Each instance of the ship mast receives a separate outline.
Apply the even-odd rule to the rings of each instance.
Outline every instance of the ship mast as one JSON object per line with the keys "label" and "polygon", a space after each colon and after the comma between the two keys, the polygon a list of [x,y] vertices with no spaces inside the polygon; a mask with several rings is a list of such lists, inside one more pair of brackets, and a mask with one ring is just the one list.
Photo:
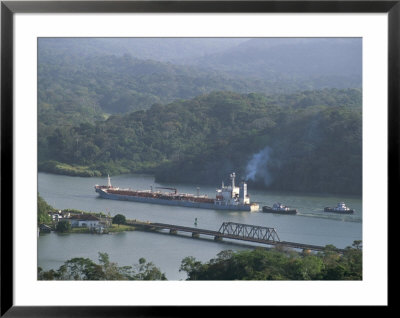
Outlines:
{"label": "ship mast", "polygon": [[111,188],[112,187],[109,174],[108,175],[108,188]]}
{"label": "ship mast", "polygon": [[232,189],[235,189],[235,175],[236,177],[235,172],[233,172],[232,174],[231,172],[230,178],[231,176],[232,184]]}

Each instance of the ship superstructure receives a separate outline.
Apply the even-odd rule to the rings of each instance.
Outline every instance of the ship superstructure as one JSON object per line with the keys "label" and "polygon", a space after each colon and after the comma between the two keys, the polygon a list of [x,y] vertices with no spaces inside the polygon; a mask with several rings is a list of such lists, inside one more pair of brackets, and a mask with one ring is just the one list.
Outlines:
{"label": "ship superstructure", "polygon": [[250,199],[247,190],[247,183],[241,182],[238,188],[235,185],[235,173],[231,173],[231,185],[227,186],[222,185],[221,189],[216,189],[216,199],[210,198],[206,195],[197,195],[185,193],[179,193],[176,188],[157,187],[154,189],[166,189],[170,191],[154,190],[152,186],[149,190],[144,190],[122,189],[111,185],[110,177],[108,175],[108,182],[107,186],[95,185],[95,191],[103,198],[108,199],[134,201],[139,202],[160,204],[212,209],[227,210],[256,211],[260,210],[258,203],[250,203]]}
{"label": "ship superstructure", "polygon": [[240,184],[238,188],[235,184],[235,178],[236,176],[234,172],[230,174],[231,181],[231,185],[225,187],[223,181],[221,188],[216,190],[217,192],[215,202],[216,205],[250,205],[250,200],[249,196],[247,192],[247,185],[243,180]]}

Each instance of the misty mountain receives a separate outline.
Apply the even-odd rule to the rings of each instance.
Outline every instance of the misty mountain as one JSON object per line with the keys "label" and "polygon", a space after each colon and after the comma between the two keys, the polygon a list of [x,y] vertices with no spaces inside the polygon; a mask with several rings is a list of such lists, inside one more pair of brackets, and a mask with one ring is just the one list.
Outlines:
{"label": "misty mountain", "polygon": [[[221,71],[237,75],[278,81],[286,79],[306,79],[310,80],[327,79],[344,80],[353,87],[361,87],[362,71],[362,38],[254,38],[241,43],[222,52],[214,53],[194,60],[192,64],[208,69]],[[326,82],[325,85],[333,85]]]}
{"label": "misty mountain", "polygon": [[166,62],[189,65],[246,76],[273,79],[304,77],[330,77],[334,76],[351,77],[360,77],[362,73],[362,38],[215,38],[39,38],[38,42],[40,55],[54,56],[61,57],[66,55],[72,57],[88,57],[109,55],[122,56],[126,54],[138,59]]}
{"label": "misty mountain", "polygon": [[60,56],[68,55],[70,56],[89,57],[109,55],[121,56],[127,54],[139,59],[178,63],[211,54],[214,54],[228,49],[248,40],[241,38],[39,38],[38,41],[40,52]]}
{"label": "misty mountain", "polygon": [[[240,93],[285,94],[300,91],[329,88],[361,88],[361,39],[300,39],[279,38],[233,39],[199,38],[181,39],[175,38],[155,39],[151,38],[137,39],[117,38],[113,39],[99,38],[40,38],[38,53],[38,88],[39,114],[42,124],[55,120],[79,122],[101,119],[104,113],[125,113],[141,109],[147,109],[152,105],[158,103],[164,104],[179,99],[188,99],[214,91],[234,91]],[[165,62],[169,59],[179,60],[179,63]],[[146,55],[146,59],[136,57]]]}
{"label": "misty mountain", "polygon": [[[87,120],[105,113],[125,113],[148,108],[155,104],[165,104],[177,99],[189,99],[215,90],[226,91],[234,91],[244,93],[257,91],[265,93],[271,93],[280,89],[275,84],[262,81],[230,76],[222,72],[208,71],[192,66],[186,66],[152,60],[140,60],[129,55],[117,56],[71,56],[65,53],[61,53],[57,56],[39,51],[38,80],[38,93],[39,115],[42,121],[55,120],[80,112],[82,116],[81,120]],[[288,83],[284,89],[300,89],[298,83]],[[304,89],[309,88],[302,83],[301,85]],[[73,120],[80,120],[74,115]],[[56,117],[51,115],[57,113]]]}

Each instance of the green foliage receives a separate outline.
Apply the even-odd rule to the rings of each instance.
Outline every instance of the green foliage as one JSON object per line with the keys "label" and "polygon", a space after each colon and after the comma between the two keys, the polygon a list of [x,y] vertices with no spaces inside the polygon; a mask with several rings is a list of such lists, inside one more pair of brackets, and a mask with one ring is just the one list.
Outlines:
{"label": "green foliage", "polygon": [[99,170],[93,169],[89,167],[80,166],[74,165],[74,166],[67,164],[58,162],[53,160],[42,162],[38,165],[39,170],[52,173],[72,176],[93,177],[100,176],[103,174]]}
{"label": "green foliage", "polygon": [[129,231],[134,231],[135,229],[135,227],[131,225],[127,225],[119,224],[117,225],[113,225],[106,230],[110,233],[122,232]]}
{"label": "green foliage", "polygon": [[42,271],[44,270],[40,267],[38,267],[38,269],[37,273],[38,279],[43,280],[54,280],[57,275],[56,271],[52,270],[46,271]]}
{"label": "green foliage", "polygon": [[204,265],[199,261],[197,261],[193,256],[189,256],[184,258],[181,262],[181,263],[179,271],[183,271],[187,273],[189,277],[190,280],[197,280],[199,277],[198,273],[200,273]]}
{"label": "green foliage", "polygon": [[56,210],[51,206],[38,194],[37,209],[37,220],[38,224],[51,222],[51,218],[48,213],[48,212],[52,212]]}
{"label": "green foliage", "polygon": [[188,101],[180,100],[164,106],[158,104],[145,111],[139,111],[124,115],[112,115],[107,120],[93,124],[82,124],[71,127],[58,127],[51,131],[39,146],[42,159],[38,168],[47,172],[83,175],[102,175],[132,172],[154,173],[157,181],[174,182],[218,183],[234,170],[245,179],[246,167],[253,155],[267,147],[271,149],[270,160],[263,163],[261,177],[267,171],[272,181],[265,185],[264,177],[252,180],[251,186],[268,187],[272,189],[357,194],[362,192],[361,166],[362,148],[361,92],[357,90],[325,89],[327,90],[300,92],[289,95],[264,96],[257,94],[240,94],[229,92],[217,92],[200,96]]}
{"label": "green foliage", "polygon": [[126,222],[126,218],[125,216],[121,214],[119,214],[115,215],[112,219],[112,223],[114,224],[118,224],[118,226],[121,224],[125,224]]}
{"label": "green foliage", "polygon": [[67,221],[61,220],[63,221],[59,221],[56,226],[56,231],[61,233],[65,233],[71,231],[71,224]]}
{"label": "green foliage", "polygon": [[[220,252],[215,258],[203,263],[190,256],[183,258],[179,270],[187,273],[187,280],[362,280],[362,256],[361,241],[353,243],[353,247],[347,247],[343,252],[339,252],[334,246],[326,246],[325,251],[314,254],[280,250],[278,249],[268,250],[260,248],[236,252],[229,250]],[[148,262],[143,258],[139,258],[139,263],[132,266],[119,266],[116,262],[111,262],[107,253],[99,253],[99,264],[87,258],[75,258],[68,260],[57,270],[44,271],[38,267],[38,280],[166,280],[165,275],[152,262]]]}
{"label": "green foliage", "polygon": [[76,176],[100,176],[136,172],[156,174],[157,181],[211,183],[218,182],[233,170],[245,177],[246,165],[253,155],[268,146],[271,150],[271,160],[262,164],[264,171],[252,186],[266,187],[265,174],[273,180],[266,185],[273,189],[330,192],[361,193],[361,58],[361,39],[242,39],[40,39],[38,53],[38,155],[40,171]]}
{"label": "green foliage", "polygon": [[[288,93],[309,89],[361,87],[361,39],[302,39],[277,39],[250,39],[242,45],[237,46],[233,44],[237,41],[242,42],[247,39],[70,39],[40,39],[38,51],[38,99],[40,123],[45,127],[39,127],[39,132],[49,124],[60,126],[79,123],[92,123],[103,118],[108,113],[125,113],[147,108],[156,103],[167,103],[177,99],[187,99],[216,90],[233,91],[242,93],[255,92],[267,94]],[[201,56],[207,51],[212,52],[217,47],[224,52],[183,63],[181,56]],[[172,64],[167,56],[174,56],[179,63]],[[306,97],[303,102],[307,103],[310,98]]]}
{"label": "green foliage", "polygon": [[328,246],[324,252],[313,254],[301,254],[272,250],[258,249],[247,251],[234,252],[230,251],[225,251],[218,254],[216,258],[204,263],[198,261],[192,257],[187,257],[182,260],[180,270],[187,273],[187,280],[362,280],[362,252],[360,248],[347,248],[342,255],[334,248]]}
{"label": "green foliage", "polygon": [[147,262],[145,258],[139,258],[139,263],[134,266],[135,275],[133,276],[135,280],[166,280],[166,278],[164,274],[156,267],[154,265],[152,262]]}
{"label": "green foliage", "polygon": [[44,271],[39,266],[38,271],[38,279],[41,280],[166,280],[165,274],[162,273],[152,262],[148,262],[143,258],[140,259],[138,264],[133,267],[131,266],[118,266],[118,264],[110,261],[108,254],[99,252],[99,262],[98,264],[87,258],[73,258],[67,261],[57,270]]}

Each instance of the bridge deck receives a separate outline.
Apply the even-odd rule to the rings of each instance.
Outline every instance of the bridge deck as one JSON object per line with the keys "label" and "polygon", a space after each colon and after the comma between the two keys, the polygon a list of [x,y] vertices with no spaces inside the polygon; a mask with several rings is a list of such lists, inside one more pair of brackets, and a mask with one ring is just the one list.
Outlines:
{"label": "bridge deck", "polygon": [[[142,227],[147,230],[165,230],[186,232],[198,235],[207,235],[212,236],[215,238],[223,238],[246,241],[251,242],[264,244],[269,245],[277,245],[300,249],[306,249],[320,251],[324,250],[325,246],[320,246],[300,243],[284,241],[268,240],[229,234],[211,230],[177,225],[160,223],[141,222],[128,220],[126,224]],[[344,251],[339,249],[338,249],[338,251]]]}

